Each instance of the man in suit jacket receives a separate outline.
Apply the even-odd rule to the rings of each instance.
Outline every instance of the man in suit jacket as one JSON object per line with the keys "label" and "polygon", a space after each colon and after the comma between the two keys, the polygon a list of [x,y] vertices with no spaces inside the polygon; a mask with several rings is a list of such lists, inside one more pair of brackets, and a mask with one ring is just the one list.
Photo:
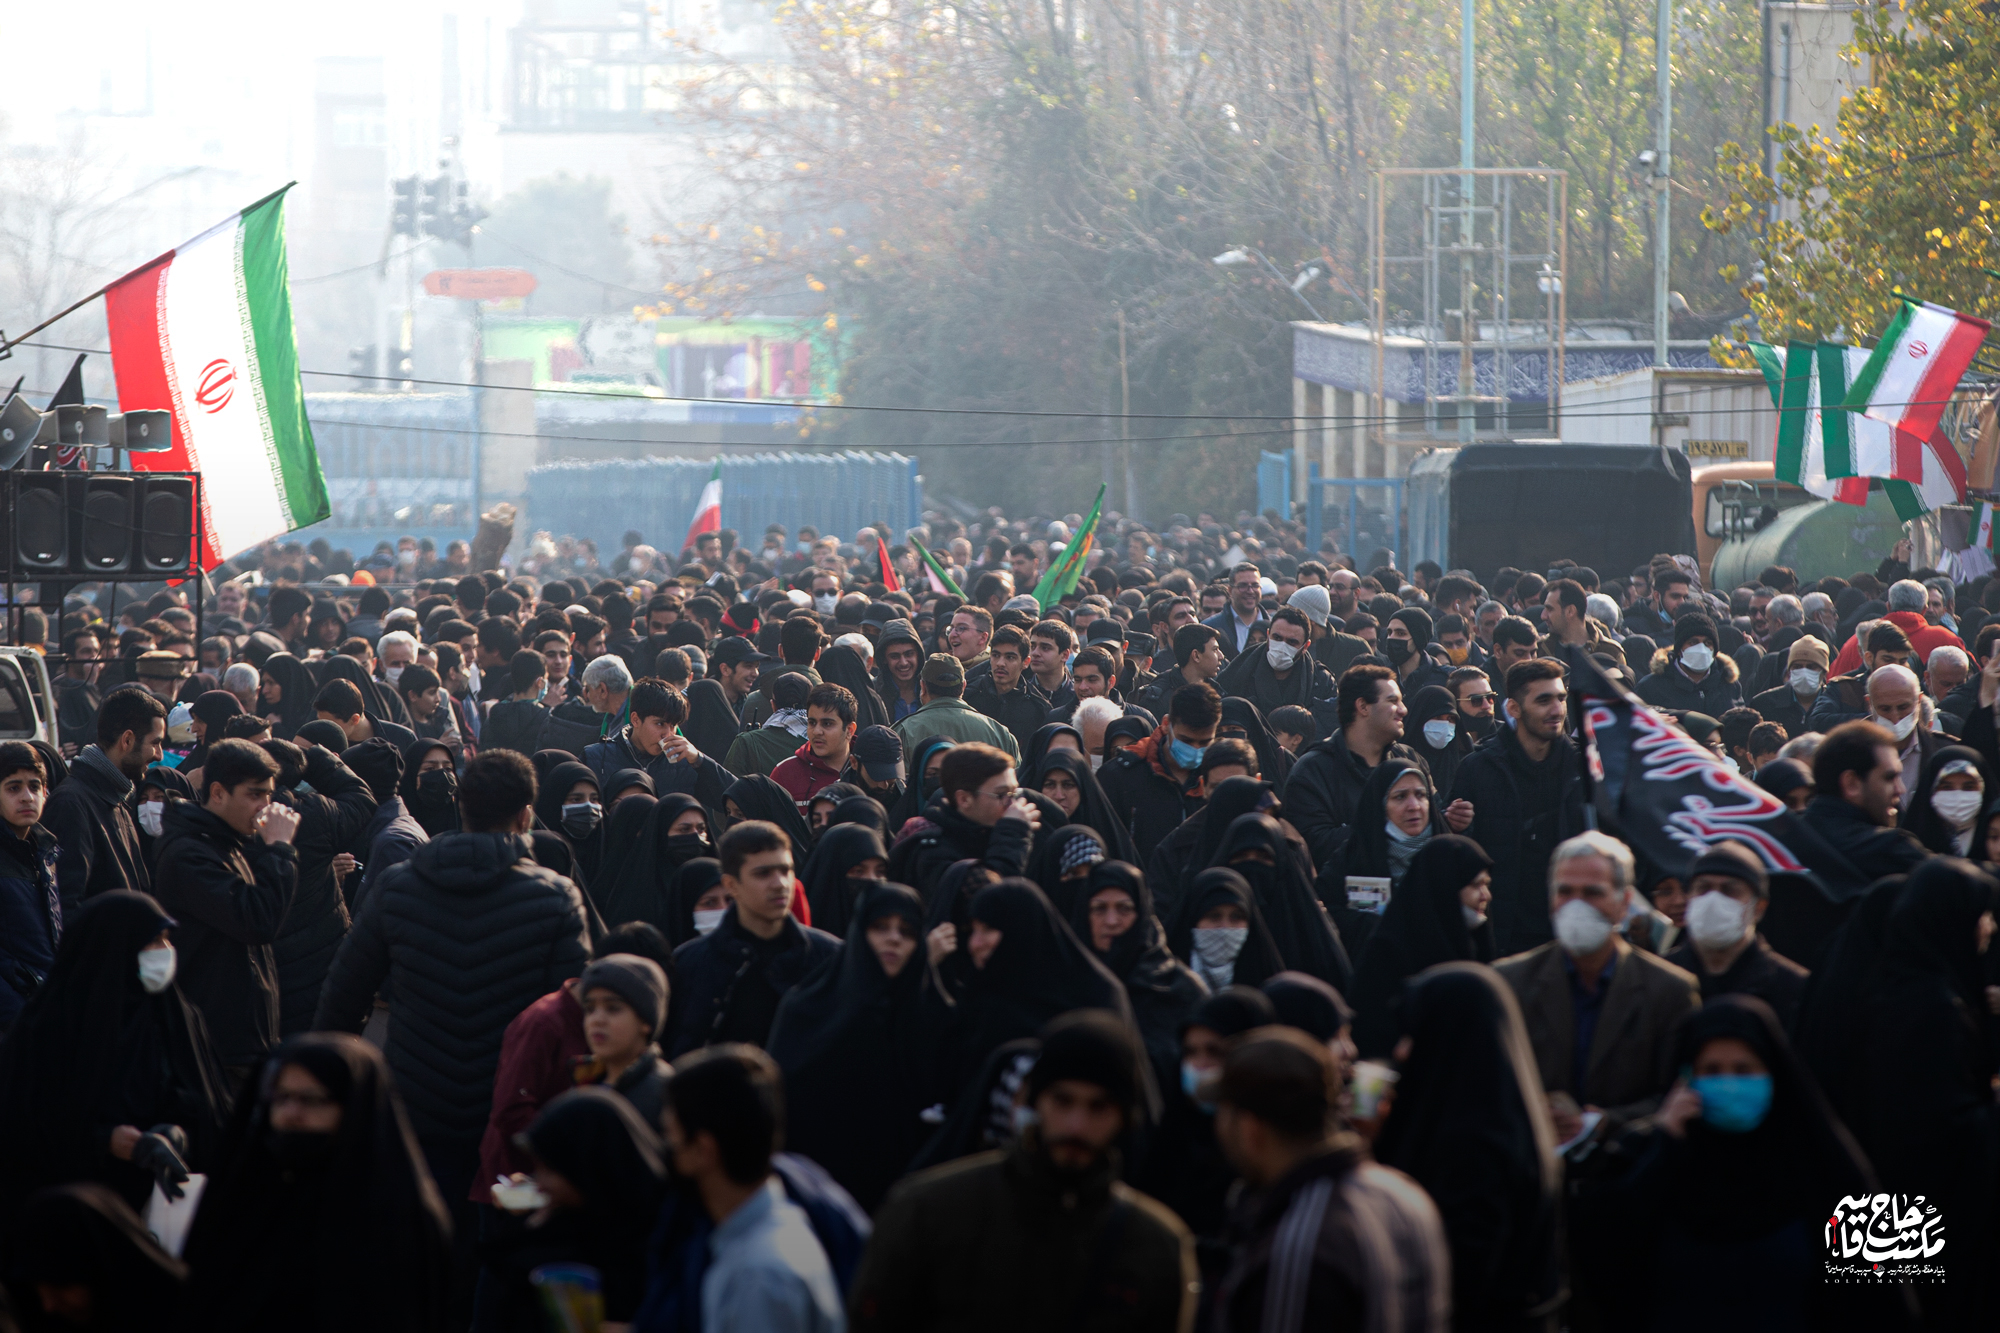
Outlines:
{"label": "man in suit jacket", "polygon": [[1689,972],[1629,946],[1615,931],[1633,894],[1634,862],[1629,848],[1602,833],[1590,830],[1558,845],[1550,860],[1550,905],[1557,939],[1494,964],[1516,993],[1560,1140],[1566,1142],[1583,1131],[1582,1112],[1602,1111],[1599,1134],[1654,1111],[1673,1080],[1674,1032],[1680,1021],[1700,1006],[1699,983]]}
{"label": "man in suit jacket", "polygon": [[1243,650],[1262,639],[1268,629],[1268,622],[1261,611],[1262,577],[1256,565],[1243,561],[1232,568],[1228,585],[1229,603],[1222,611],[1202,622],[1219,632],[1225,656],[1232,660]]}

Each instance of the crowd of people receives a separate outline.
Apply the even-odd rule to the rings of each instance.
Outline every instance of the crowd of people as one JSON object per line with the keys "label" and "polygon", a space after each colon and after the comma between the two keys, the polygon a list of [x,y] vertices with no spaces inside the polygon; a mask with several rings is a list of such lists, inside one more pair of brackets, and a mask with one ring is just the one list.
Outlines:
{"label": "crowd of people", "polygon": [[[89,589],[19,617],[57,682],[49,733],[0,743],[0,1329],[643,1330],[1568,1330],[1990,1327],[2000,1304],[2000,973],[1988,948],[2000,886],[2000,578],[1965,585],[1901,563],[1811,582],[1775,566],[1745,588],[1710,588],[1687,555],[1610,576],[1579,565],[1472,572],[1305,550],[1300,525],[1270,516],[1106,524],[1073,593],[1037,600],[1077,524],[992,513],[923,530],[944,578],[890,533],[704,533],[674,559],[631,533],[616,556],[537,534],[522,560],[489,571],[407,540],[367,556],[276,543],[223,567],[198,620],[182,586],[103,608]],[[1730,772],[1755,781],[1856,872],[1770,919],[1772,864],[1725,830],[1665,866],[1602,816],[1571,679],[1585,656]],[[1920,1266],[1838,1280],[1838,1207],[1876,1195],[1915,1198]]]}

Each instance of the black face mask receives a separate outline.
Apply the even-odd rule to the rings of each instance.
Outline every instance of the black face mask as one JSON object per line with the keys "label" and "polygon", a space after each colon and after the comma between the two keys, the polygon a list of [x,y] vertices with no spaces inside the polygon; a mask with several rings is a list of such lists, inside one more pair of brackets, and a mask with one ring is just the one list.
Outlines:
{"label": "black face mask", "polygon": [[710,847],[705,834],[696,833],[670,836],[667,840],[668,857],[677,866],[697,857],[707,855]]}
{"label": "black face mask", "polygon": [[416,798],[419,803],[434,808],[455,804],[457,781],[455,773],[447,768],[422,774],[417,783]]}
{"label": "black face mask", "polygon": [[1384,638],[1381,643],[1382,652],[1393,665],[1400,667],[1409,660],[1415,651],[1415,643],[1406,639],[1392,639]]}
{"label": "black face mask", "polygon": [[269,1130],[266,1135],[266,1144],[273,1157],[285,1166],[293,1168],[308,1168],[325,1163],[333,1154],[337,1145],[337,1135],[330,1133]]}

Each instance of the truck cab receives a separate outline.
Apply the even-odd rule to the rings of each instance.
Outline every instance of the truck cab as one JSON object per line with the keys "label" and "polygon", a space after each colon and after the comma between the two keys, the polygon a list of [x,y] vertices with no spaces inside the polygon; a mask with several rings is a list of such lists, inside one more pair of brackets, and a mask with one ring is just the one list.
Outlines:
{"label": "truck cab", "polygon": [[0,645],[0,740],[42,740],[53,746],[58,744],[55,703],[51,679],[42,655],[30,646]]}
{"label": "truck cab", "polygon": [[1744,539],[1765,527],[1782,511],[1815,501],[1815,497],[1798,486],[1775,480],[1775,464],[1768,462],[1736,462],[1696,469],[1692,475],[1692,515],[1697,544],[1696,557],[1704,579],[1711,578],[1716,551],[1727,541]]}

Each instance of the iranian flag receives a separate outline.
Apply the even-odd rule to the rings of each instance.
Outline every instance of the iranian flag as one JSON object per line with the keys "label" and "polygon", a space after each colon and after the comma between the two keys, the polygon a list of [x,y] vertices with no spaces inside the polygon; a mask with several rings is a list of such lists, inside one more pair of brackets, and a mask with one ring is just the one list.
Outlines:
{"label": "iranian flag", "polygon": [[327,489],[305,409],[288,288],[282,189],[193,240],[153,260],[106,288],[106,310],[119,402],[130,410],[171,406],[174,419],[171,450],[130,456],[133,469],[201,474],[202,568],[213,569],[228,556],[331,516]]}
{"label": "iranian flag", "polygon": [[1917,441],[1929,441],[1962,376],[1990,330],[1988,322],[1953,310],[1907,299],[1850,385],[1843,406],[1905,432]]}
{"label": "iranian flag", "polygon": [[714,463],[711,474],[700,495],[694,516],[684,541],[683,551],[691,549],[700,535],[719,532],[721,527],[720,506],[722,487],[719,457]]}
{"label": "iranian flag", "polygon": [[1814,344],[1791,341],[1781,361],[1774,346],[1754,342],[1750,344],[1778,412],[1775,479],[1800,486],[1813,495],[1859,506],[1867,503],[1868,485],[1866,477],[1829,477],[1821,414],[1819,367]]}

